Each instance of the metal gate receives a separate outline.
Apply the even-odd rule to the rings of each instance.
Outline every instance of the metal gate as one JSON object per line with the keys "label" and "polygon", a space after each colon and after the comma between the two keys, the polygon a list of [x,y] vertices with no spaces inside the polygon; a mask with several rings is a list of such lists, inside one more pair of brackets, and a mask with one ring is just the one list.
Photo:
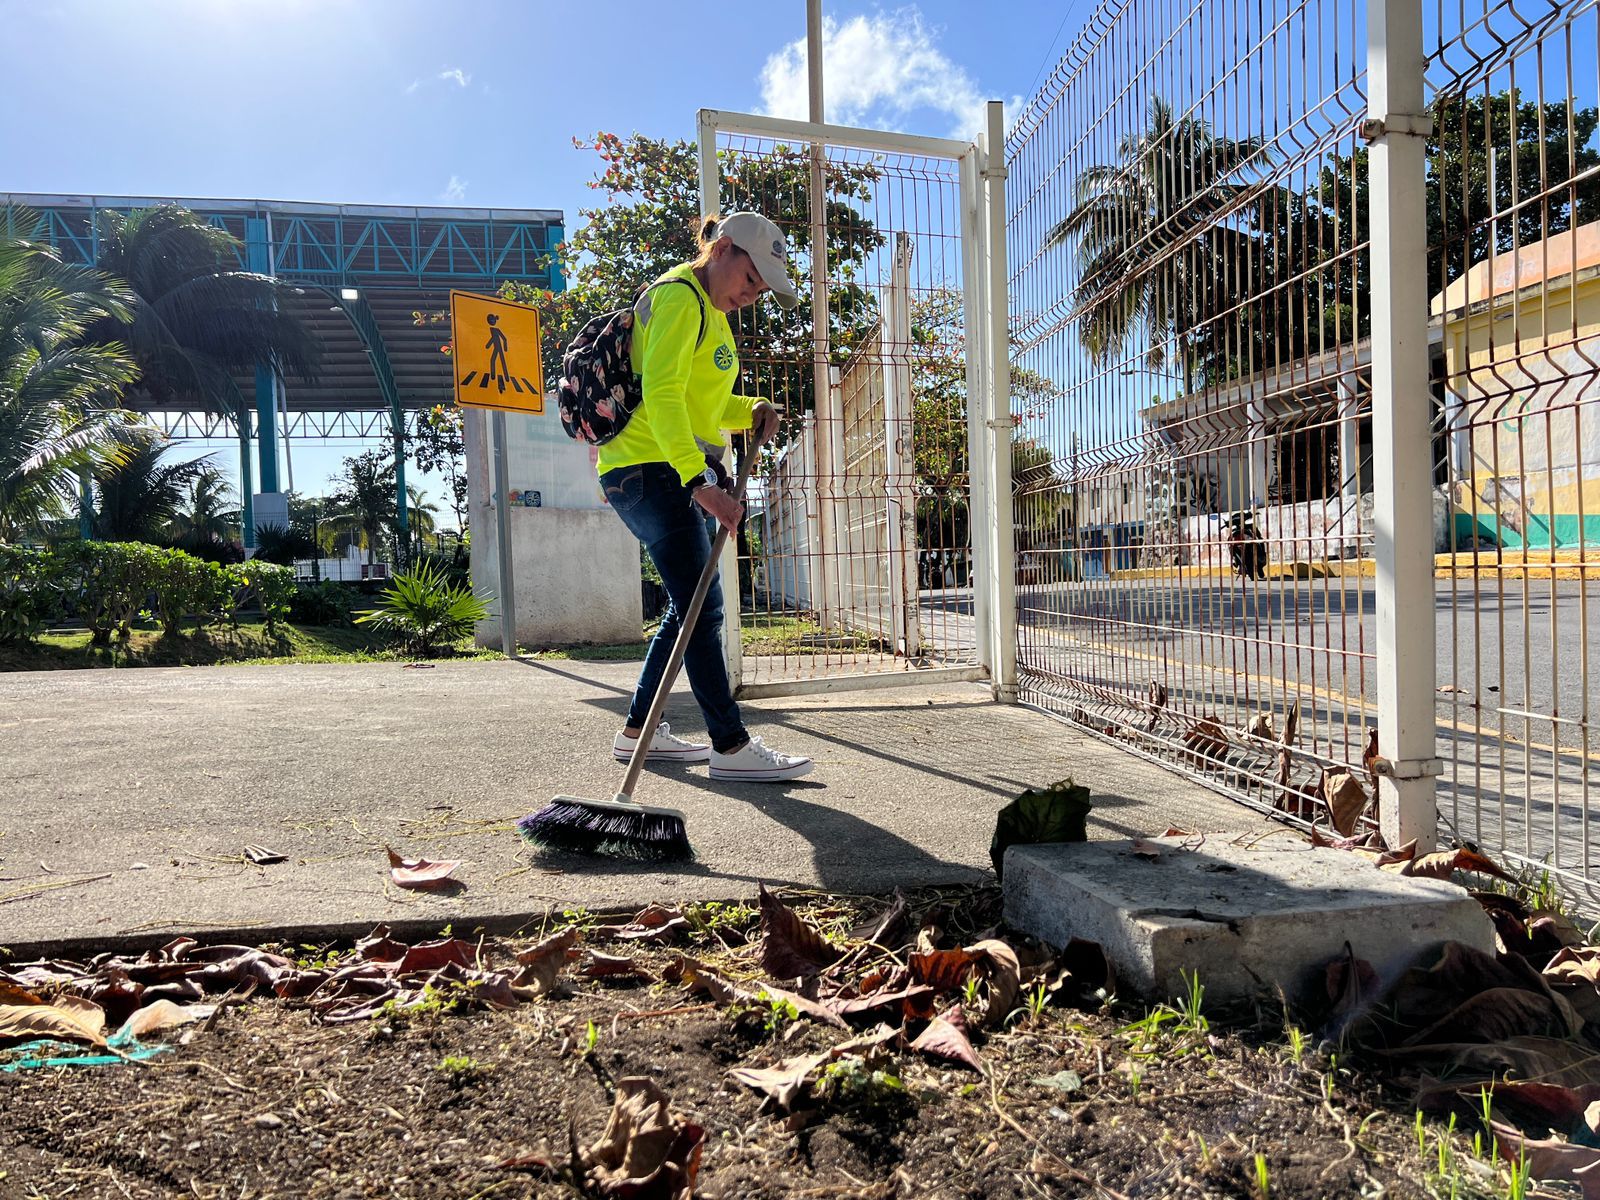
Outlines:
{"label": "metal gate", "polygon": [[[1004,604],[991,563],[1011,559],[985,496],[1009,494],[1010,478],[995,480],[993,414],[1006,414],[1004,339],[990,341],[991,314],[1005,312],[1002,246],[998,306],[987,302],[997,276],[991,262],[988,211],[1004,214],[1001,175],[989,172],[983,145],[706,110],[700,113],[701,196],[719,198],[722,212],[746,208],[764,212],[785,228],[804,299],[792,314],[767,304],[734,315],[748,393],[777,401],[787,419],[753,477],[744,532],[724,565],[724,579],[740,579],[740,623],[727,622],[729,666],[740,696],[999,677],[988,648],[1001,643],[993,627]],[[820,148],[821,205],[813,204],[812,146]]]}

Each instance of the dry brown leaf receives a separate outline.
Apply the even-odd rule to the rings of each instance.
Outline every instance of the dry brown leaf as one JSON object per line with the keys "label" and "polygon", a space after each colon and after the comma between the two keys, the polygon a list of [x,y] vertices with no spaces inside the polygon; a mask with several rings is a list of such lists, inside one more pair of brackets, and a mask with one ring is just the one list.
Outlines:
{"label": "dry brown leaf", "polygon": [[669,982],[679,982],[693,994],[703,993],[717,1004],[726,1005],[738,1002],[748,1002],[756,998],[754,993],[740,987],[707,965],[689,956],[676,955],[663,971],[663,979]]}
{"label": "dry brown leaf", "polygon": [[1462,847],[1424,855],[1414,859],[1402,870],[1402,874],[1414,877],[1440,879],[1447,879],[1456,871],[1476,872],[1515,882],[1514,877],[1508,874],[1490,859],[1478,852]]}
{"label": "dry brown leaf", "polygon": [[217,1005],[178,1005],[169,1000],[160,999],[141,1008],[131,1015],[118,1031],[117,1038],[140,1037],[149,1033],[206,1019],[215,1012]]}
{"label": "dry brown leaf", "polygon": [[1151,861],[1160,858],[1164,852],[1164,848],[1156,843],[1144,838],[1134,838],[1129,847],[1135,856]]}
{"label": "dry brown leaf", "polygon": [[968,978],[977,970],[978,956],[964,949],[951,949],[911,954],[908,960],[911,979],[917,983],[928,985],[939,991],[954,991],[964,987]]}
{"label": "dry brown leaf", "polygon": [[1600,1149],[1561,1141],[1528,1139],[1522,1131],[1498,1121],[1490,1121],[1490,1128],[1499,1151],[1507,1163],[1522,1163],[1529,1177],[1542,1180],[1571,1180],[1579,1183],[1585,1200],[1600,1200]]}
{"label": "dry brown leaf", "polygon": [[85,1043],[99,1047],[105,1047],[103,1010],[89,1002],[65,995],[55,1004],[0,1005],[0,1043],[46,1038]]}
{"label": "dry brown leaf", "polygon": [[1375,778],[1377,774],[1375,767],[1380,757],[1378,743],[1378,730],[1375,725],[1368,728],[1368,739],[1362,755],[1362,768],[1369,777]]}
{"label": "dry brown leaf", "polygon": [[1358,820],[1368,803],[1368,795],[1355,775],[1348,771],[1330,769],[1323,772],[1321,784],[1322,795],[1328,809],[1332,826],[1342,835],[1349,838],[1355,831]]}
{"label": "dry brown leaf", "polygon": [[0,979],[0,1004],[11,1005],[35,1005],[45,1003],[44,999],[28,989],[4,979]]}
{"label": "dry brown leaf", "polygon": [[981,955],[984,960],[989,983],[989,1003],[983,1015],[982,1025],[990,1027],[1001,1025],[1015,1006],[1020,990],[1020,967],[1015,951],[1004,942],[997,939],[986,939],[966,948],[967,953]]}
{"label": "dry brown leaf", "polygon": [[759,891],[762,938],[760,961],[763,968],[774,978],[785,980],[815,975],[838,960],[841,952],[829,945],[818,930],[803,919],[762,885]]}
{"label": "dry brown leaf", "polygon": [[691,924],[678,909],[658,904],[651,904],[642,910],[628,923],[599,926],[594,931],[594,937],[626,941],[642,941],[665,944],[690,931]]}
{"label": "dry brown leaf", "polygon": [[897,990],[882,990],[866,995],[843,999],[830,998],[825,1003],[829,1010],[841,1017],[883,1017],[886,1009],[895,1015],[897,1021],[907,1019],[926,1019],[932,1016],[935,990],[924,985],[913,985]]}
{"label": "dry brown leaf", "polygon": [[787,1059],[770,1068],[735,1068],[727,1072],[731,1078],[768,1096],[780,1111],[792,1111],[796,1103],[807,1095],[817,1068],[830,1061],[851,1054],[871,1055],[880,1051],[884,1044],[898,1036],[898,1030],[884,1023],[873,1031],[838,1044],[824,1052]]}
{"label": "dry brown leaf", "polygon": [[561,969],[567,963],[569,953],[577,942],[579,932],[577,926],[570,926],[516,955],[516,960],[523,969],[511,980],[513,987],[530,989],[533,996],[544,995],[553,990]]}
{"label": "dry brown leaf", "polygon": [[956,1005],[944,1014],[935,1018],[911,1044],[910,1049],[943,1059],[964,1064],[982,1073],[982,1064],[966,1033],[967,1025],[961,1006]]}
{"label": "dry brown leaf", "polygon": [[613,1108],[607,1126],[601,1137],[582,1151],[582,1159],[599,1194],[637,1200],[691,1200],[706,1137],[703,1128],[670,1111],[666,1095],[654,1081],[641,1076],[618,1080]]}
{"label": "dry brown leaf", "polygon": [[787,1059],[770,1068],[732,1068],[728,1073],[733,1080],[764,1094],[780,1111],[791,1112],[797,1101],[809,1088],[813,1072],[830,1057],[826,1052]]}
{"label": "dry brown leaf", "polygon": [[1569,1036],[1578,1032],[1570,1006],[1553,994],[1537,992],[1515,987],[1488,988],[1471,996],[1443,1017],[1407,1039],[1413,1045],[1468,1042],[1496,1042],[1519,1036]]}
{"label": "dry brown leaf", "polygon": [[642,962],[629,956],[614,956],[592,950],[579,970],[579,974],[587,978],[596,979],[635,978],[650,978],[650,972]]}
{"label": "dry brown leaf", "polygon": [[1185,758],[1190,764],[1203,769],[1214,769],[1222,765],[1229,745],[1229,741],[1223,728],[1215,718],[1207,717],[1195,722],[1182,738],[1186,749]]}
{"label": "dry brown leaf", "polygon": [[461,865],[460,860],[438,861],[404,858],[386,846],[390,867],[391,878],[397,886],[414,889],[428,889],[459,885],[459,881],[449,877]]}

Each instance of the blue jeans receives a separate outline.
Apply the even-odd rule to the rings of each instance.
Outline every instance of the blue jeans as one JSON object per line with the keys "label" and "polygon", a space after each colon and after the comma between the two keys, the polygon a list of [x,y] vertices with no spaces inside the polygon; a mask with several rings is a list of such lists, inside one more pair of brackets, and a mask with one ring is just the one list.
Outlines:
{"label": "blue jeans", "polygon": [[[627,727],[643,727],[701,573],[710,557],[715,521],[696,506],[674,467],[665,463],[650,463],[612,469],[599,477],[609,504],[649,553],[670,598],[659,629],[651,642],[629,707]],[[682,662],[715,750],[722,754],[741,746],[748,738],[729,684],[721,639],[724,610],[720,576],[714,577]]]}

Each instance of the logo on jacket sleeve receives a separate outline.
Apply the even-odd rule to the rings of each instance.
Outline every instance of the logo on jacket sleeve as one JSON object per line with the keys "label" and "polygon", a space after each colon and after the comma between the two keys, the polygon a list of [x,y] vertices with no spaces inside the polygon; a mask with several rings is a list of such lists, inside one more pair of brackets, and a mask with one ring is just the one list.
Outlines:
{"label": "logo on jacket sleeve", "polygon": [[731,350],[727,344],[721,344],[716,347],[714,354],[714,362],[719,369],[726,370],[731,368],[733,359]]}

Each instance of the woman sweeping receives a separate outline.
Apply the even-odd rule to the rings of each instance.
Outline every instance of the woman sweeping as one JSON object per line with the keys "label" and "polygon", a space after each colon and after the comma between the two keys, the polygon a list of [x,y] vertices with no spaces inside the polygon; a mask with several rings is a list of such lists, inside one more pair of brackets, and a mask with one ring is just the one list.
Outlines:
{"label": "woman sweeping", "polygon": [[[716,522],[734,532],[744,511],[720,462],[722,430],[750,430],[750,455],[775,434],[780,417],[772,404],[735,393],[740,364],[726,314],[753,303],[769,290],[785,309],[799,302],[787,270],[786,244],[776,224],[755,212],[738,212],[706,220],[699,233],[700,256],[667,272],[636,302],[632,362],[639,375],[644,399],[620,433],[600,449],[597,467],[609,504],[646,549],[665,586],[670,602],[650,646],[632,698],[626,725],[613,739],[616,758],[627,762],[637,744],[699,577],[709,561]],[[714,579],[682,660],[710,737],[710,746],[677,737],[664,720],[657,726],[647,761],[706,762],[713,779],[776,782],[798,778],[813,770],[811,758],[781,754],[747,732],[729,684],[721,641],[724,608],[720,579]]]}

